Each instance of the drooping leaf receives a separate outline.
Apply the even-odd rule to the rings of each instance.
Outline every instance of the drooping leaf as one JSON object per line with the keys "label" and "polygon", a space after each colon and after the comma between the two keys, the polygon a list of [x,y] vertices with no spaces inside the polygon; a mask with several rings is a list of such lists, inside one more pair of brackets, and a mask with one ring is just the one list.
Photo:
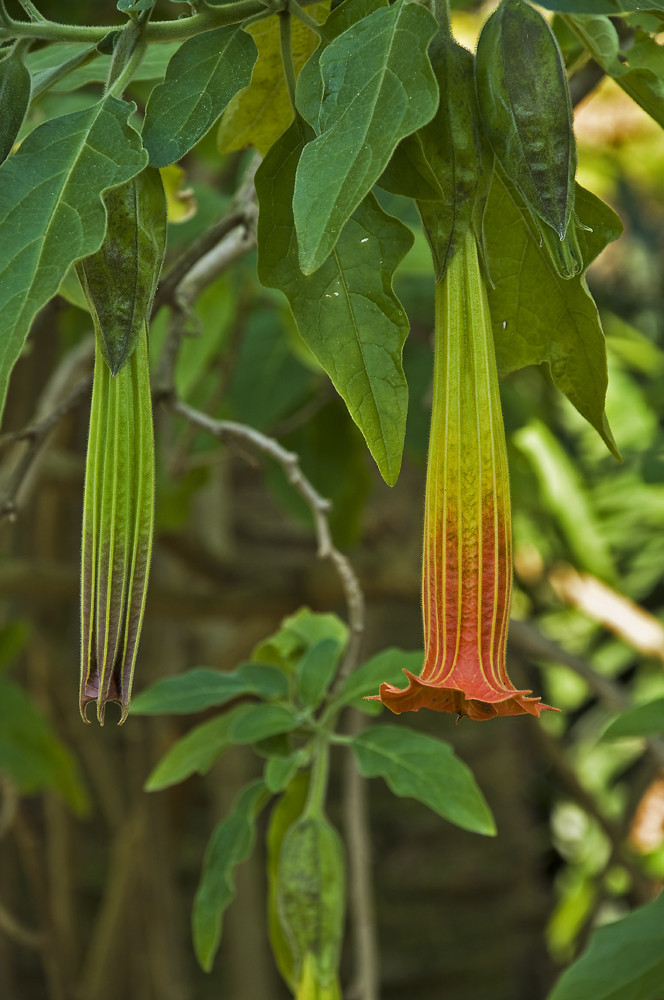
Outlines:
{"label": "drooping leaf", "polygon": [[302,145],[300,126],[295,122],[270,151],[256,174],[256,185],[261,209],[258,223],[259,277],[264,285],[281,289],[289,300],[300,334],[331,379],[361,431],[386,483],[393,485],[399,473],[407,413],[407,386],[402,366],[401,355],[409,323],[392,288],[393,272],[412,244],[412,234],[401,223],[384,213],[372,195],[367,196],[344,227],[332,255],[314,275],[304,276],[300,270],[291,206],[296,166]]}
{"label": "drooping leaf", "polygon": [[423,651],[405,652],[397,648],[391,648],[382,651],[352,672],[348,677],[338,695],[338,704],[351,705],[370,714],[376,714],[382,707],[374,702],[367,702],[363,700],[366,695],[374,695],[379,685],[384,682],[397,684],[403,681],[403,670],[405,669],[417,674],[421,671],[423,660]]}
{"label": "drooping leaf", "polygon": [[221,940],[223,914],[235,895],[234,873],[236,866],[247,859],[251,854],[255,840],[255,819],[269,797],[263,781],[256,781],[246,787],[238,797],[230,814],[215,828],[206,848],[200,882],[195,896],[192,913],[192,930],[195,952],[201,967],[206,971],[210,971]]}
{"label": "drooping leaf", "polygon": [[660,698],[628,709],[611,722],[601,737],[608,740],[628,738],[641,738],[655,736],[660,736],[664,734],[664,698]]}
{"label": "drooping leaf", "polygon": [[296,670],[297,693],[300,702],[304,707],[313,708],[319,705],[326,693],[336,671],[341,653],[341,647],[335,639],[326,638],[320,641],[307,650],[298,664]]}
{"label": "drooping leaf", "polygon": [[[608,17],[568,17],[566,22],[580,39],[598,63],[636,103],[640,105],[660,126],[664,128],[664,52],[653,36],[637,27],[633,42],[628,51],[619,57],[619,42],[616,29]],[[664,3],[652,3],[648,0],[647,9],[664,10]],[[598,14],[611,14],[615,11],[603,9],[592,12]],[[630,9],[646,9],[644,5]]]}
{"label": "drooping leaf", "polygon": [[[258,48],[258,57],[249,86],[234,97],[224,112],[218,131],[218,147],[221,152],[230,152],[253,145],[263,156],[293,120],[293,112],[282,70],[279,18],[267,18],[247,28]],[[299,72],[318,44],[318,39],[314,33],[295,18],[291,18],[291,48],[295,73]],[[319,22],[324,21],[329,9],[329,0],[307,7],[307,13]]]}
{"label": "drooping leaf", "polygon": [[150,314],[166,248],[166,202],[159,170],[148,167],[126,183],[107,192],[104,197],[108,220],[105,237],[100,250],[77,263],[77,271],[89,305],[104,358],[113,375],[117,374],[135,349],[142,331],[150,323]]}
{"label": "drooping leaf", "polygon": [[434,116],[438,100],[438,90],[427,55],[427,46],[435,30],[435,20],[426,8],[418,3],[405,2],[379,9],[334,39],[320,55],[319,68],[324,87],[324,98],[317,109],[310,108],[307,101],[300,110],[318,135],[304,147],[297,169],[293,199],[293,211],[299,246],[299,263],[304,274],[311,274],[320,267],[335,247],[343,228],[382,173],[399,141],[425,124]]}
{"label": "drooping leaf", "polygon": [[279,630],[272,636],[258,644],[252,654],[255,659],[265,663],[273,663],[289,673],[294,671],[302,655],[309,647],[326,638],[334,639],[342,648],[348,642],[348,626],[334,614],[313,612],[308,607],[302,607],[294,614],[285,618]]}
{"label": "drooping leaf", "polygon": [[33,794],[44,789],[51,789],[63,797],[77,813],[82,814],[88,810],[88,799],[75,758],[68,749],[59,739],[47,721],[36,709],[24,691],[15,683],[3,677],[0,681],[0,774],[8,776],[22,793]]}
{"label": "drooping leaf", "polygon": [[309,772],[296,775],[287,787],[271,814],[267,834],[268,917],[268,924],[271,948],[278,968],[286,983],[292,986],[293,976],[293,956],[291,948],[280,922],[277,910],[277,882],[282,841],[287,831],[300,816],[305,804],[309,782]]}
{"label": "drooping leaf", "polygon": [[31,91],[31,76],[25,65],[22,48],[16,48],[0,61],[0,164],[9,155],[20,129],[29,104]]}
{"label": "drooping leaf", "polygon": [[269,790],[274,794],[281,792],[290,784],[299,770],[307,763],[309,752],[306,748],[302,748],[285,756],[273,756],[269,758],[265,766],[264,779]]}
{"label": "drooping leaf", "polygon": [[152,91],[147,105],[143,130],[143,140],[153,166],[163,167],[180,159],[202,138],[220,116],[236,93],[248,85],[257,55],[256,45],[250,35],[234,25],[200,33],[185,41],[170,60],[164,81]]}
{"label": "drooping leaf", "polygon": [[598,928],[593,932],[587,949],[573,965],[564,972],[549,995],[548,1000],[609,1000],[660,1000],[664,981],[664,892],[657,899],[614,922]]}
{"label": "drooping leaf", "polygon": [[[617,451],[604,411],[607,382],[606,347],[597,308],[582,275],[566,280],[560,277],[539,241],[527,211],[514,188],[496,171],[491,187],[484,224],[490,276],[494,286],[488,290],[498,367],[507,372],[527,365],[547,362],[556,385],[598,432],[614,455]],[[620,223],[611,209],[590,193],[577,186],[576,205],[578,216],[592,231],[578,233],[584,263],[589,264],[605,245],[620,234]]]}
{"label": "drooping leaf", "polygon": [[127,181],[145,166],[147,157],[141,146],[139,135],[126,123],[133,106],[110,96],[90,108],[45,122],[31,133],[16,152],[0,166],[0,243],[3,249],[0,267],[0,412],[4,405],[8,379],[36,312],[55,294],[70,264],[98,249],[103,239],[106,221],[101,195],[107,190]]}
{"label": "drooping leaf", "polygon": [[266,664],[246,663],[229,673],[207,668],[197,668],[176,676],[161,679],[132,700],[131,714],[187,714],[222,705],[235,698],[244,695],[253,695],[267,699],[286,698],[288,693],[288,678],[280,669]]}
{"label": "drooping leaf", "polygon": [[467,830],[486,835],[494,835],[496,831],[491,812],[468,767],[456,757],[451,745],[403,726],[384,725],[368,729],[353,739],[351,744],[359,770],[363,777],[382,776],[395,795],[416,798],[444,818]]}

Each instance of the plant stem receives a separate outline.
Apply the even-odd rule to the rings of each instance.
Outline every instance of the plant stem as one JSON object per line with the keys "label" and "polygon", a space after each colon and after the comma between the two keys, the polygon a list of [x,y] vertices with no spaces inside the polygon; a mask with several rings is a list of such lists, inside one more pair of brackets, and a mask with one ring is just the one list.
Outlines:
{"label": "plant stem", "polygon": [[313,761],[307,801],[302,815],[307,818],[320,816],[324,812],[329,766],[329,741],[327,734],[318,736],[315,742],[313,754]]}
{"label": "plant stem", "polygon": [[280,11],[278,16],[280,29],[281,56],[284,75],[286,82],[290,103],[294,113],[296,113],[295,97],[296,77],[292,54],[291,41],[290,13],[287,11]]}
{"label": "plant stem", "polygon": [[295,0],[288,0],[288,11],[297,18],[301,23],[307,27],[321,39],[324,33],[321,25],[312,17],[304,11],[300,4]]}

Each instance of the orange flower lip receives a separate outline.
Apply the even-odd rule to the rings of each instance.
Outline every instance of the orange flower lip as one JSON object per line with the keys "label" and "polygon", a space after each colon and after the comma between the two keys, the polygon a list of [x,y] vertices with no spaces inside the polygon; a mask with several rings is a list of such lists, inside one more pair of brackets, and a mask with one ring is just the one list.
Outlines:
{"label": "orange flower lip", "polygon": [[512,547],[508,464],[489,309],[474,235],[468,231],[454,254],[442,282],[436,285],[436,334],[433,402],[425,501],[423,568],[424,665],[419,678],[404,670],[410,684],[404,690],[384,682],[374,700],[380,700],[394,713],[430,708],[481,721],[503,715],[531,714],[538,717],[542,709],[550,709],[528,690],[516,690],[506,673],[505,658],[512,586]]}

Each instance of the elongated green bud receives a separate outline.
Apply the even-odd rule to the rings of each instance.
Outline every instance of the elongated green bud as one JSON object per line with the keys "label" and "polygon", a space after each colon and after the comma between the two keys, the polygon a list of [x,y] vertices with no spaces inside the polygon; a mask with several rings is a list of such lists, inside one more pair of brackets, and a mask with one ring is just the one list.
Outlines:
{"label": "elongated green bud", "polygon": [[293,977],[297,1000],[336,1000],[340,995],[337,982],[337,976],[342,938],[345,907],[345,870],[342,843],[336,831],[323,816],[315,815],[301,817],[286,831],[281,848],[277,880],[277,909],[280,923],[288,941],[293,955]]}
{"label": "elongated green bud", "polygon": [[141,175],[105,197],[108,214],[107,236],[99,251],[76,265],[96,328],[95,366],[86,467],[83,519],[81,590],[81,668],[80,711],[86,722],[86,704],[96,700],[98,720],[103,724],[106,702],[120,702],[122,723],[126,719],[147,590],[154,520],[154,443],[148,357],[147,320],[163,257],[165,241],[165,201],[158,172],[148,168]]}
{"label": "elongated green bud", "polygon": [[485,130],[502,168],[515,185],[531,213],[547,251],[560,275],[567,278],[582,271],[583,263],[575,230],[574,207],[576,156],[572,111],[564,64],[556,39],[545,19],[523,0],[504,0],[484,25],[477,46],[475,66],[478,101]]}

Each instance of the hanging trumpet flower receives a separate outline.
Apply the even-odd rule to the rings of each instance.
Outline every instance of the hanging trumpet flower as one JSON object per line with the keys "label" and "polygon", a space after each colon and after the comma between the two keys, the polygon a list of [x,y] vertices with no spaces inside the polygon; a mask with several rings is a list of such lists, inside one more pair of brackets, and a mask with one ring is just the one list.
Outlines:
{"label": "hanging trumpet flower", "polygon": [[475,237],[469,228],[460,241],[442,282],[436,284],[436,331],[433,406],[426,487],[423,560],[423,602],[425,661],[419,678],[404,670],[410,683],[404,690],[384,682],[377,698],[396,714],[424,707],[482,721],[500,715],[530,714],[537,716],[547,707],[527,690],[516,690],[507,676],[505,657],[511,597],[512,568],[509,481],[505,438],[488,303]]}
{"label": "hanging trumpet flower", "polygon": [[80,710],[86,722],[86,704],[96,700],[98,721],[103,724],[107,701],[120,702],[122,723],[128,712],[135,661],[145,605],[152,542],[154,511],[154,446],[148,360],[147,323],[163,257],[165,242],[165,202],[159,173],[149,167],[129,183],[109,192],[105,197],[108,219],[106,238],[99,251],[78,264],[78,272],[89,303],[95,329],[95,365],[84,492],[81,586],[81,669]]}

